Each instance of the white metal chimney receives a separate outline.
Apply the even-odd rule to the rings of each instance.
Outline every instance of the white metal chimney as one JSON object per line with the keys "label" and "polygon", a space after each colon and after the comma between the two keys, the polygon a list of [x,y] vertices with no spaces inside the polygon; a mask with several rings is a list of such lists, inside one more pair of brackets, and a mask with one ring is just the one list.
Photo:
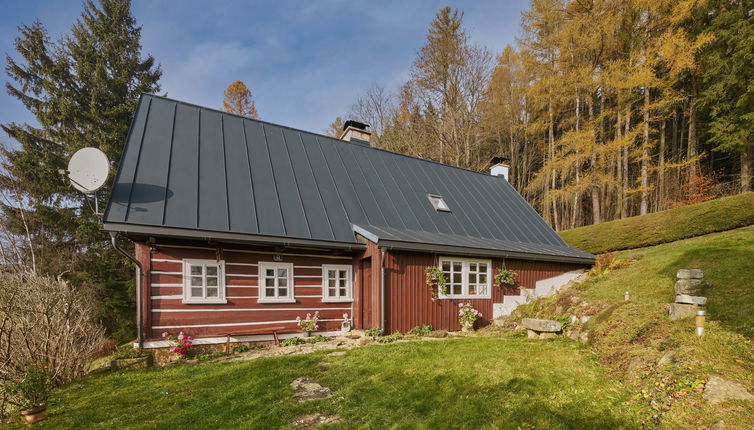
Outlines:
{"label": "white metal chimney", "polygon": [[490,170],[490,174],[493,176],[503,176],[506,181],[508,181],[509,177],[509,165],[502,163],[498,163],[491,166]]}

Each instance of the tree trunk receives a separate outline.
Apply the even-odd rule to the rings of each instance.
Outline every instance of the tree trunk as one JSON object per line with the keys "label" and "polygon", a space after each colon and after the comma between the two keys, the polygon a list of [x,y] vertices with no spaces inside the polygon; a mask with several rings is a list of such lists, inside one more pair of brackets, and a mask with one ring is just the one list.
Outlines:
{"label": "tree trunk", "polygon": [[642,150],[641,169],[641,190],[640,211],[640,215],[646,215],[648,212],[648,199],[649,195],[648,191],[649,185],[649,181],[648,177],[649,171],[649,117],[650,95],[650,91],[648,87],[644,87],[644,112],[643,116],[644,121],[643,138]]}
{"label": "tree trunk", "polygon": [[[571,214],[571,219],[570,228],[575,228],[577,221],[577,216],[581,211],[579,210],[580,200],[580,193],[578,185],[580,181],[580,171],[581,165],[579,157],[579,152],[577,147],[576,152],[575,175],[576,189],[574,197],[572,213]],[[578,133],[580,126],[580,99],[578,96],[576,99],[576,119],[575,128]]]}
{"label": "tree trunk", "polygon": [[[616,195],[616,212],[615,218],[620,218],[623,211],[623,196],[622,185],[623,181],[622,154],[622,148],[619,148],[617,154],[616,160],[617,180],[618,185],[616,187],[617,190]],[[616,117],[616,129],[615,136],[616,140],[621,138],[622,134],[622,119],[620,111],[618,111]]]}
{"label": "tree trunk", "polygon": [[[621,218],[627,218],[629,213],[628,209],[628,193],[627,193],[629,186],[629,167],[628,163],[629,157],[629,144],[625,144],[623,148],[623,182],[621,200],[622,198],[621,214]],[[630,131],[631,111],[629,107],[626,111],[625,124],[625,130],[624,135],[627,137]]]}
{"label": "tree trunk", "polygon": [[666,148],[665,150],[666,142],[666,122],[664,118],[660,125],[659,159],[658,182],[658,197],[655,210],[664,210],[665,206],[665,156]]}
{"label": "tree trunk", "polygon": [[752,191],[751,176],[751,169],[752,159],[754,155],[754,143],[747,143],[745,148],[741,151],[740,156],[741,165],[740,172],[741,191],[744,192]]}
{"label": "tree trunk", "polygon": [[[688,132],[687,160],[690,160],[696,157],[698,153],[697,142],[696,104],[697,87],[695,78],[692,75],[692,88],[689,100]],[[699,161],[693,161],[689,167],[689,173],[690,179],[695,178],[699,173]]]}

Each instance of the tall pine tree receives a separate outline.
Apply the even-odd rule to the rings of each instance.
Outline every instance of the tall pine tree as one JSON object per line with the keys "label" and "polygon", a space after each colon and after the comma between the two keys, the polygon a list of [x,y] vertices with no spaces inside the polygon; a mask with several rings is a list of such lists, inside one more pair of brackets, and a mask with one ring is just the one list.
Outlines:
{"label": "tall pine tree", "polygon": [[[16,143],[1,148],[4,158],[0,186],[5,198],[0,207],[4,232],[22,238],[21,264],[39,273],[64,276],[79,285],[94,287],[101,300],[102,320],[113,336],[122,340],[132,336],[133,316],[130,311],[134,303],[128,287],[132,269],[111,249],[95,214],[92,197],[86,197],[66,184],[57,171],[66,168],[67,161],[77,149],[94,146],[105,152],[116,168],[139,95],[159,91],[160,68],[151,56],[142,57],[140,39],[141,31],[130,11],[130,1],[102,0],[99,4],[86,0],[80,17],[69,34],[53,42],[41,22],[21,26],[14,45],[19,58],[7,57],[8,93],[19,100],[36,117],[36,124],[5,124],[1,127]],[[110,193],[111,181],[97,195],[103,208]]]}

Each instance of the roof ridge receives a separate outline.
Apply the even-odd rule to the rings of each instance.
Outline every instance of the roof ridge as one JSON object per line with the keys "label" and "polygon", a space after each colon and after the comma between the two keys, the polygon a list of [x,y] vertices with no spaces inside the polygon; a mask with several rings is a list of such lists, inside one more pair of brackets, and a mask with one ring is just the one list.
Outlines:
{"label": "roof ridge", "polygon": [[330,136],[294,127],[248,117],[224,111],[220,109],[209,107],[156,94],[142,93],[142,96],[147,96],[181,104],[187,106],[203,109],[238,118],[255,122],[284,128],[298,132],[305,133],[353,145],[358,145],[360,148],[380,151],[408,158],[422,161],[439,165],[456,169],[463,171],[482,175],[487,177],[496,178],[496,177],[483,172],[443,163],[433,160],[427,159],[373,146],[368,146],[353,143]]}

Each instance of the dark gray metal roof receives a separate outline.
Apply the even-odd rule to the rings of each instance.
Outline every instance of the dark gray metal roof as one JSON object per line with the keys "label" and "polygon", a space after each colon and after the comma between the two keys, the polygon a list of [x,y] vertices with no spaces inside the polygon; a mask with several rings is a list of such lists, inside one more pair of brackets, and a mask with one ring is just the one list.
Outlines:
{"label": "dark gray metal roof", "polygon": [[[354,227],[382,242],[435,244],[466,249],[492,250],[591,261],[592,255],[569,247],[504,179],[286,127],[246,118],[153,95],[143,95],[134,117],[104,219],[106,230],[158,236],[247,239],[251,242],[305,244],[338,247],[359,247]],[[450,208],[450,212],[436,212],[427,198],[428,194],[441,195]]]}

